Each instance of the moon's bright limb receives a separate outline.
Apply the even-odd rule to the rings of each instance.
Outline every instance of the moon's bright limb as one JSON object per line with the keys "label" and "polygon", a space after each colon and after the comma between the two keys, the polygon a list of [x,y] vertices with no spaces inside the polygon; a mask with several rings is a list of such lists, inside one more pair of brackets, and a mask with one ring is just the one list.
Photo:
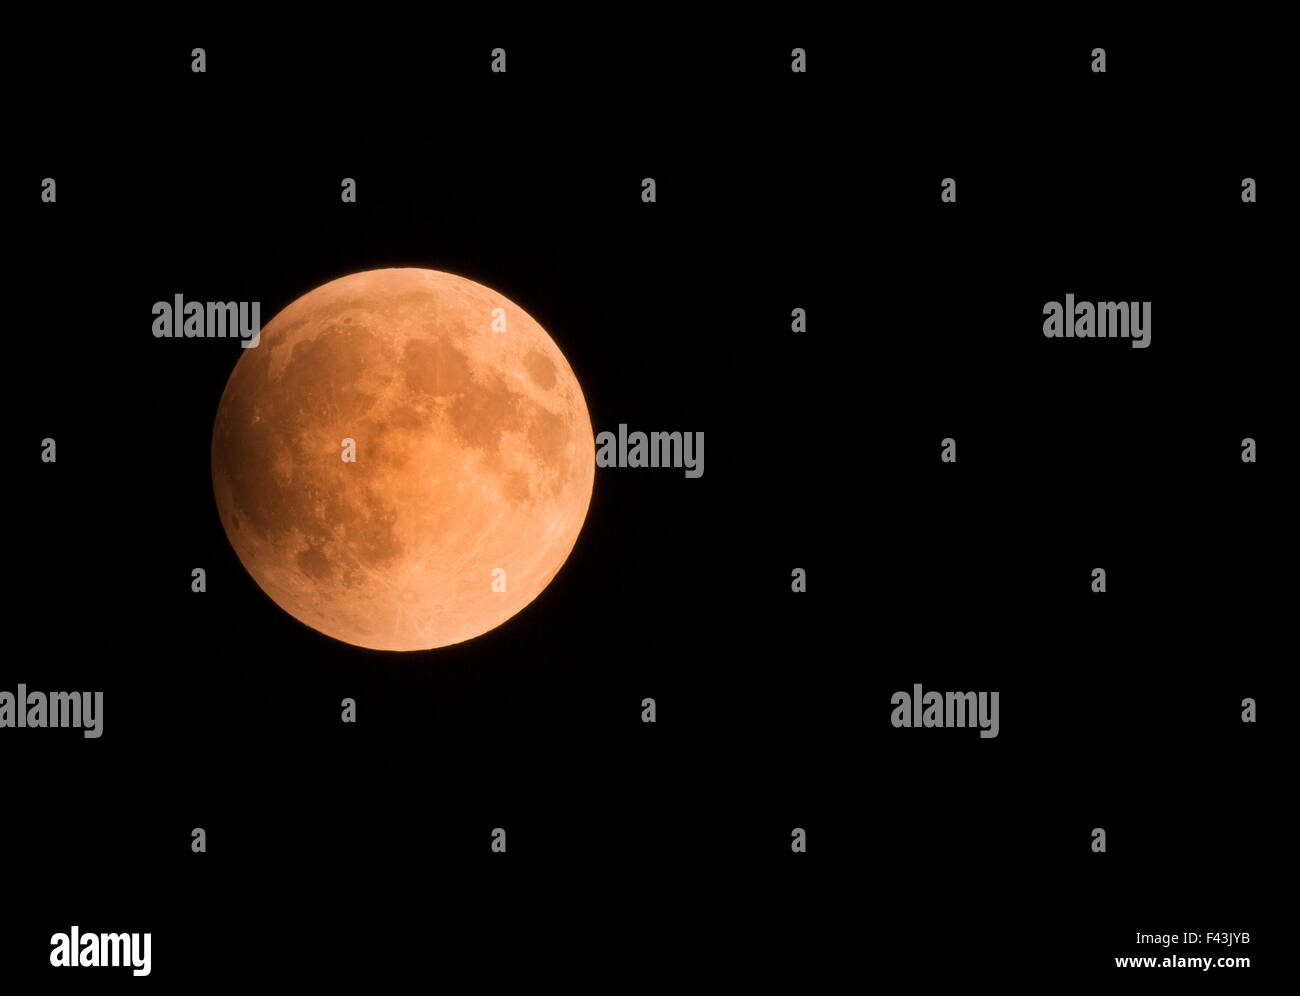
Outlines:
{"label": "moon's bright limb", "polygon": [[[586,516],[594,480],[594,439],[585,400],[572,370],[550,336],[524,310],[491,289],[453,274],[425,269],[385,269],[357,273],[326,283],[291,303],[263,328],[259,347],[242,351],[221,398],[212,439],[212,477],[220,519],[240,561],[268,596],[299,621],[347,643],[380,650],[423,650],[471,639],[511,618],[541,592],[567,559]],[[345,439],[355,440],[355,462],[344,462]]]}

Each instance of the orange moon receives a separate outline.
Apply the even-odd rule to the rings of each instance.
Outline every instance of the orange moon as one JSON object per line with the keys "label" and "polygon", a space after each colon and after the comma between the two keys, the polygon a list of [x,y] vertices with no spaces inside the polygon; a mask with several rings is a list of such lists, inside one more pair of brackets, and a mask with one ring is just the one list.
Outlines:
{"label": "orange moon", "polygon": [[[519,306],[487,287],[448,272],[402,267],[360,272],[324,284],[292,302],[262,329],[259,346],[242,350],[219,403],[212,439],[211,476],[220,520],[239,560],[270,599],[304,624],[348,644],[388,651],[426,650],[469,640],[502,624],[534,600],[558,572],[574,546],[588,509],[594,481],[594,438],[584,395],[564,356],[545,330]],[[355,460],[346,462],[347,440],[353,441]]]}

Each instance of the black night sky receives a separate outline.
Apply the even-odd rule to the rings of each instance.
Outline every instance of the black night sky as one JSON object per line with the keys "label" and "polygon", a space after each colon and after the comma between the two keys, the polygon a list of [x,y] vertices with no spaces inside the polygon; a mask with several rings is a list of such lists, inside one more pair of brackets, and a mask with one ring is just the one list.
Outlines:
{"label": "black night sky", "polygon": [[[1115,984],[1135,931],[1256,931],[1256,967],[1231,981],[1260,984],[1271,953],[1260,887],[1275,844],[1284,605],[1282,472],[1295,454],[1282,422],[1294,377],[1280,294],[1289,277],[1276,65],[1253,38],[1221,38],[1212,78],[1199,62],[1211,40],[1114,28],[1042,30],[1032,42],[983,23],[933,36],[915,26],[860,37],[831,20],[795,15],[746,23],[588,25],[588,34],[488,20],[410,32],[390,24],[296,34],[161,23],[108,44],[92,32],[14,39],[15,108],[7,146],[9,243],[18,251],[5,423],[13,433],[9,649],[0,660],[0,687],[105,691],[105,734],[0,730],[0,843],[9,869],[0,965],[34,984],[222,991],[247,981],[429,983],[630,985],[727,979],[819,990],[933,969],[971,980],[1079,977]],[[598,468],[587,522],[560,576],[522,613],[476,640],[426,653],[369,652],[315,633],[271,603],[234,556],[213,504],[208,454],[217,401],[240,351],[235,341],[154,339],[155,300],[260,300],[263,322],[311,288],[357,270],[393,266],[445,269],[498,289],[547,328],[582,384],[593,426],[705,432],[705,472]],[[890,728],[890,693],[912,688],[1001,690],[1001,735]],[[1044,339],[1041,306],[1065,297],[1153,302],[1153,345]],[[49,935],[69,927],[153,932],[153,976],[49,969]],[[1087,69],[1099,33],[1112,63],[1103,77]],[[1245,696],[1264,702],[1257,726],[1239,722]],[[808,48],[809,73],[790,73],[792,47]],[[958,203],[940,204],[940,180],[957,177]],[[57,439],[56,465],[34,458],[45,436]],[[208,72],[190,73],[192,46],[207,46]],[[508,829],[508,854],[488,851],[493,827]],[[958,464],[938,462],[945,436],[958,439]],[[1095,826],[1108,828],[1108,854],[1088,851]],[[358,203],[340,203],[340,178],[357,179]],[[1240,202],[1243,176],[1258,180],[1259,204]],[[508,49],[508,73],[487,71],[495,46]],[[339,722],[341,698],[358,700],[357,724]],[[190,852],[191,828],[207,829],[208,854]],[[808,854],[790,853],[793,827],[807,829]],[[1240,462],[1244,436],[1258,440],[1259,463]],[[640,722],[642,697],[657,699],[658,723]],[[1105,596],[1088,590],[1096,566],[1109,572]],[[57,203],[38,200],[45,176],[57,178]],[[656,178],[657,203],[641,203],[641,178]],[[808,570],[808,592],[789,591],[793,568]],[[190,592],[190,570],[202,566],[209,591]],[[807,332],[790,332],[794,307],[808,310]]]}

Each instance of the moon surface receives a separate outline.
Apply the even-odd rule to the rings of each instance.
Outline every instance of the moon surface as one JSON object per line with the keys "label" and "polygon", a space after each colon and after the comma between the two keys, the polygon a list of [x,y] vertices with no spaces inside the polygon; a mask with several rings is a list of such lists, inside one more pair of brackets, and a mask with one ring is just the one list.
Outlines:
{"label": "moon surface", "polygon": [[[242,350],[220,400],[212,438],[211,463],[215,498],[222,525],[241,563],[272,600],[304,624],[346,643],[379,650],[427,650],[472,639],[507,621],[539,595],[568,558],[587,514],[594,481],[594,439],[584,396],[569,364],[545,330],[519,306],[485,286],[450,273],[401,267],[356,273],[324,284],[292,302],[262,329],[259,347]],[[354,441],[355,462],[346,461],[346,440]]]}

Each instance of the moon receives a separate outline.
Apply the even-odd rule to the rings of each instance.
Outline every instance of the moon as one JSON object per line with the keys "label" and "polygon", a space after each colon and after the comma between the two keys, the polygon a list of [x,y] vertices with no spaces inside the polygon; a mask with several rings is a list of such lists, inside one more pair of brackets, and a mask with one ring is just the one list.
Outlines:
{"label": "moon", "polygon": [[259,346],[242,350],[220,400],[211,441],[212,480],[220,521],[242,565],[273,602],[304,624],[347,644],[387,651],[427,650],[470,640],[504,623],[536,598],[566,562],[586,517],[594,481],[594,439],[585,399],[571,367],[547,332],[519,306],[488,287],[450,273],[416,267],[362,271],[328,282],[292,302],[262,329]]}

